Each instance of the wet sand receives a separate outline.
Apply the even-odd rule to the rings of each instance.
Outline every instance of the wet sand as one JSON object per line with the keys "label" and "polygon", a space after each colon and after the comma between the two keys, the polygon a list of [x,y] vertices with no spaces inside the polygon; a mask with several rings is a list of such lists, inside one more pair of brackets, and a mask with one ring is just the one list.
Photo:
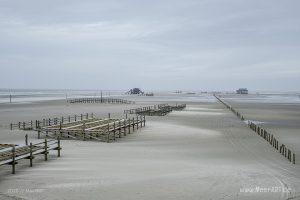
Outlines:
{"label": "wet sand", "polygon": [[[249,129],[222,105],[209,97],[205,98],[208,102],[193,97],[188,99],[186,110],[173,112],[163,117],[147,117],[146,127],[113,143],[103,143],[92,141],[76,141],[68,140],[62,141],[63,150],[61,159],[56,157],[56,152],[51,153],[51,158],[46,162],[41,158],[35,159],[33,168],[28,167],[28,162],[22,161],[17,167],[16,175],[11,175],[9,166],[0,166],[0,199],[129,199],[252,199],[300,199],[300,164],[292,165],[283,157]],[[0,141],[11,142],[23,142],[25,131],[9,131],[6,125],[12,121],[37,119],[49,116],[57,116],[94,111],[98,117],[105,116],[109,112],[116,116],[120,116],[126,107],[136,107],[160,102],[159,97],[151,98],[137,97],[138,103],[134,105],[110,105],[88,104],[66,106],[65,102],[59,101],[12,107],[4,106],[0,107],[0,120],[1,128]],[[252,189],[270,189],[278,187],[288,189],[288,191],[248,191]],[[183,97],[168,97],[171,102],[185,101]],[[36,139],[36,133],[26,132],[30,134],[30,140]]]}

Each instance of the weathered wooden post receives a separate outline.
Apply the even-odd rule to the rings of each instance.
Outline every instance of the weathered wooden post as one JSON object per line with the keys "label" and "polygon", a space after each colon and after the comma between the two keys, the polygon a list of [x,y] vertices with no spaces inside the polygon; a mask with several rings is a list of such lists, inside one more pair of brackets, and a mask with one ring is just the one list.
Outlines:
{"label": "weathered wooden post", "polygon": [[14,129],[13,128],[13,124],[11,122],[10,126],[10,130]]}
{"label": "weathered wooden post", "polygon": [[145,114],[143,117],[144,126],[145,128],[146,119],[145,118]]}
{"label": "weathered wooden post", "polygon": [[121,137],[121,123],[119,119],[118,123],[119,137],[120,139]]}
{"label": "weathered wooden post", "polygon": [[15,158],[16,154],[15,156],[15,146],[13,146],[12,149],[12,164],[11,162],[12,166],[12,174],[15,174],[15,164],[16,166]]}
{"label": "weathered wooden post", "polygon": [[74,119],[75,123],[77,120],[77,115],[75,114]]}
{"label": "weathered wooden post", "polygon": [[131,122],[129,117],[128,122],[128,132],[130,135],[131,131]]}
{"label": "weathered wooden post", "polygon": [[25,144],[27,147],[28,143],[28,134],[26,134],[25,137]]}
{"label": "weathered wooden post", "polygon": [[85,124],[84,122],[82,128],[83,140],[85,141],[86,138],[85,133]]}
{"label": "weathered wooden post", "polygon": [[45,139],[44,144],[44,158],[46,162],[48,159],[48,152],[47,139]]}
{"label": "weathered wooden post", "polygon": [[135,129],[135,123],[134,116],[132,121],[133,127],[133,133]]}
{"label": "weathered wooden post", "polygon": [[82,122],[83,118],[83,114],[80,115],[81,118],[80,118]]}
{"label": "weathered wooden post", "polygon": [[111,114],[109,112],[108,114],[108,118],[110,119],[111,118]]}
{"label": "weathered wooden post", "polygon": [[116,134],[116,129],[115,131],[116,127],[115,120],[113,124],[113,128],[114,138]]}
{"label": "weathered wooden post", "polygon": [[57,151],[58,154],[58,157],[62,156],[61,155],[60,151],[61,151],[60,137],[58,137],[57,140],[57,146],[58,144],[57,149],[58,153]]}
{"label": "weathered wooden post", "polygon": [[30,162],[30,167],[34,166],[33,165],[33,146],[31,142],[30,145],[30,158],[29,156]]}
{"label": "weathered wooden post", "polygon": [[295,162],[295,153],[293,153],[293,164],[297,164]]}

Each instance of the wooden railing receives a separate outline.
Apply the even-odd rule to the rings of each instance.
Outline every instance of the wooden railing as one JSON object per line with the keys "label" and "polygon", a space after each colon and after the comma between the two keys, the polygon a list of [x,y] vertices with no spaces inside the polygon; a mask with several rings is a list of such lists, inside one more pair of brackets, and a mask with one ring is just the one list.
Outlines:
{"label": "wooden railing", "polygon": [[100,98],[95,97],[93,98],[77,98],[69,99],[66,101],[73,104],[76,103],[102,103],[119,104],[133,104],[136,102],[127,100],[123,99],[113,98],[104,98],[98,97]]}
{"label": "wooden railing", "polygon": [[25,145],[2,144],[0,144],[0,165],[11,165],[12,167],[12,173],[15,174],[15,170],[16,166],[18,160],[25,159],[29,159],[30,161],[30,167],[34,166],[33,165],[33,160],[35,157],[35,155],[43,154],[46,162],[48,159],[48,155],[50,150],[57,150],[58,156],[59,158],[61,154],[61,148],[60,139],[58,138],[56,139],[46,139],[42,142],[36,143],[32,143]]}

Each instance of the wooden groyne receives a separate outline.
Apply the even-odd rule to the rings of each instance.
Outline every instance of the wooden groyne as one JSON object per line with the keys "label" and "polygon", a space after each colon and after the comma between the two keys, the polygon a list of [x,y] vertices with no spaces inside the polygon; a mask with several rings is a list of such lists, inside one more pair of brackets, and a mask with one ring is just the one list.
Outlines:
{"label": "wooden groyne", "polygon": [[134,109],[124,110],[124,114],[132,114],[154,116],[163,116],[173,111],[174,110],[184,110],[182,109],[186,108],[186,104],[182,104],[178,105],[177,104],[173,106],[166,104],[158,104],[160,105],[149,106],[137,108]]}
{"label": "wooden groyne", "polygon": [[67,102],[72,104],[79,103],[101,103],[118,104],[133,104],[136,102],[123,99],[113,98],[107,98],[95,97],[93,98],[76,98],[68,99]]}
{"label": "wooden groyne", "polygon": [[[265,140],[277,151],[285,157],[291,162],[294,164],[296,164],[296,157],[295,153],[293,153],[291,149],[287,148],[288,147],[284,144],[279,142],[275,136],[262,127],[254,123],[250,120],[246,120],[248,121],[248,127],[260,136]],[[245,117],[239,112],[230,105],[224,101],[219,97],[216,95],[213,96],[227,108],[233,112],[240,120],[244,121],[245,119]]]}
{"label": "wooden groyne", "polygon": [[11,165],[12,167],[12,173],[15,174],[15,170],[16,166],[18,163],[17,161],[24,159],[28,159],[30,162],[30,167],[34,166],[33,165],[33,159],[38,155],[43,154],[44,156],[44,160],[47,161],[48,157],[49,151],[54,150],[58,151],[57,152],[58,157],[60,157],[61,152],[61,148],[60,139],[58,138],[56,139],[46,139],[42,142],[36,143],[32,143],[24,145],[4,144],[0,144],[0,166],[3,165]]}
{"label": "wooden groyne", "polygon": [[60,136],[58,137],[68,139],[91,140],[95,140],[107,142],[115,141],[117,139],[132,133],[136,130],[145,126],[146,121],[145,116],[140,116],[135,118],[121,119],[115,119],[107,118],[101,119],[95,118],[87,119],[75,122],[61,123],[57,125],[53,125],[42,127],[37,130],[39,138],[41,133],[48,137],[55,137]]}
{"label": "wooden groyne", "polygon": [[90,118],[94,118],[94,114],[92,113],[84,113],[86,114],[82,114],[76,115],[78,114],[72,115],[53,118],[45,118],[41,120],[22,121],[22,122],[15,123],[11,123],[10,126],[10,130],[16,129],[23,130],[37,130],[42,127],[47,126],[56,125],[61,123],[72,122],[74,121],[75,122],[79,120],[89,119]]}

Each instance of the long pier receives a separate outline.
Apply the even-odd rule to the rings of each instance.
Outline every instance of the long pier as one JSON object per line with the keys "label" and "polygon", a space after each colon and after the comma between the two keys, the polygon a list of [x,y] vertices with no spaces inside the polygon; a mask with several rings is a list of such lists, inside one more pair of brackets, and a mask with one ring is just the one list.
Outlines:
{"label": "long pier", "polygon": [[61,123],[58,125],[53,125],[42,127],[38,130],[38,139],[41,133],[48,137],[55,137],[59,136],[61,138],[71,139],[88,140],[94,140],[108,142],[108,143],[122,137],[132,133],[136,130],[145,126],[146,121],[145,116],[141,116],[134,118],[123,119],[119,119],[103,118],[105,119],[92,118],[74,122],[65,123]]}
{"label": "long pier", "polygon": [[3,165],[11,165],[12,167],[12,173],[15,174],[15,170],[16,166],[18,163],[17,161],[24,159],[29,159],[31,168],[33,165],[33,160],[37,154],[38,155],[43,154],[44,156],[44,160],[47,161],[48,157],[49,151],[54,150],[58,151],[57,152],[58,157],[60,157],[61,153],[61,148],[60,139],[58,138],[56,139],[45,139],[43,142],[26,144],[26,145],[4,144],[0,144],[0,166]]}
{"label": "long pier", "polygon": [[79,103],[101,103],[118,104],[133,104],[136,102],[123,99],[115,98],[106,98],[98,97],[95,97],[91,98],[76,98],[68,99],[67,102],[72,104]]}
{"label": "long pier", "polygon": [[124,110],[124,114],[132,114],[154,116],[163,116],[173,111],[174,110],[184,110],[182,109],[186,108],[186,104],[182,104],[178,105],[177,104],[173,106],[166,104],[159,104],[157,105],[149,106],[132,109],[126,110]]}
{"label": "long pier", "polygon": [[[289,148],[284,144],[279,142],[277,138],[272,134],[262,127],[254,123],[250,120],[247,120],[248,122],[248,127],[260,136],[265,140],[282,155],[295,165],[296,163],[296,157],[295,152],[294,154],[290,148]],[[239,112],[226,102],[216,95],[214,95],[215,98],[224,105],[225,105],[225,107],[234,113],[239,119],[243,121],[246,120],[245,117]]]}

